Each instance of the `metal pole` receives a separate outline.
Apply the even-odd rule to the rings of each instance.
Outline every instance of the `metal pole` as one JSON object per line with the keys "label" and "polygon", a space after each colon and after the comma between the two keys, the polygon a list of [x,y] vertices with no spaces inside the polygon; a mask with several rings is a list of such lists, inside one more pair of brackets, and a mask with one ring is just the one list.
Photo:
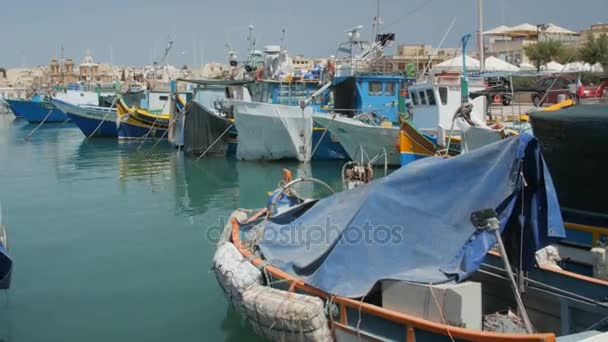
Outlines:
{"label": "metal pole", "polygon": [[478,44],[479,48],[480,66],[480,70],[482,73],[485,69],[485,56],[484,47],[483,24],[483,8],[482,1],[484,0],[477,0],[478,14]]}
{"label": "metal pole", "polygon": [[517,303],[518,309],[525,326],[527,333],[533,333],[533,328],[528,316],[516,283],[507,255],[500,233],[500,220],[496,217],[491,217],[486,219],[485,226],[479,226],[477,228],[491,232],[494,236],[499,249],[500,255],[504,265],[512,289]]}

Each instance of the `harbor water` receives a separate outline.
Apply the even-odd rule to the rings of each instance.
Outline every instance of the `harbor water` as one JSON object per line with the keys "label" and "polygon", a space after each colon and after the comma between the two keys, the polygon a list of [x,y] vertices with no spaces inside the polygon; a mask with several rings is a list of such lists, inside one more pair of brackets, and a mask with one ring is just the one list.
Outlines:
{"label": "harbor water", "polygon": [[36,127],[10,115],[0,115],[0,199],[9,236],[10,253],[15,263],[11,290],[0,294],[0,339],[4,341],[205,341],[253,341],[257,339],[228,306],[210,269],[217,236],[226,218],[235,207],[253,208],[265,206],[267,192],[277,187],[284,166],[294,170],[294,176],[301,172],[327,181],[336,189],[340,189],[339,161],[313,164],[241,162],[222,158],[208,158],[197,161],[179,154],[168,146],[161,144],[152,150],[152,144],[121,144],[112,139],[93,139],[86,142],[81,132],[71,123],[42,125],[28,140],[24,139]]}

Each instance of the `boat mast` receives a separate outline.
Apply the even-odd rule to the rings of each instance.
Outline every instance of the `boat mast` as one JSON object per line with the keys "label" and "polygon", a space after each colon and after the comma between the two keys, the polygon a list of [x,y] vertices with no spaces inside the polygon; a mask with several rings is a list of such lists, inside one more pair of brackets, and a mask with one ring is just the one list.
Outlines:
{"label": "boat mast", "polygon": [[482,5],[483,0],[477,0],[478,23],[478,44],[480,63],[480,70],[482,73],[485,69],[485,54],[484,47],[483,24],[483,3]]}
{"label": "boat mast", "polygon": [[61,58],[60,56],[61,61],[60,66],[61,84],[64,85],[64,77],[65,79],[64,72],[64,47],[62,43],[61,45]]}
{"label": "boat mast", "polygon": [[372,26],[373,26],[372,31],[372,37],[371,42],[372,44],[376,41],[377,37],[380,32],[380,0],[377,0],[377,8],[376,15],[374,18]]}

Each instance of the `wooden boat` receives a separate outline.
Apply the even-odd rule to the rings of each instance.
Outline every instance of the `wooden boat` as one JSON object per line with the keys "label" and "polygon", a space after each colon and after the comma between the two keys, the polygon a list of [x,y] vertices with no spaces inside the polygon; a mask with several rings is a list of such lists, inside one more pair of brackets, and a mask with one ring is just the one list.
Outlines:
{"label": "wooden boat", "polygon": [[24,118],[29,123],[39,123],[43,121],[49,123],[64,122],[70,120],[64,112],[57,108],[49,101],[38,101],[14,99],[5,99],[11,110],[16,116]]}
{"label": "wooden boat", "polygon": [[125,101],[119,98],[116,104],[117,112],[119,116],[128,116],[130,121],[138,124],[142,126],[168,128],[169,124],[169,114],[152,114],[146,110],[136,107],[129,107],[125,102]]}
{"label": "wooden boat", "polygon": [[[214,267],[218,281],[235,310],[250,322],[255,332],[272,341],[293,340],[311,340],[470,341],[598,341],[608,338],[608,306],[605,302],[608,291],[608,282],[577,276],[558,269],[526,268],[532,253],[564,235],[556,196],[535,140],[527,135],[504,140],[451,159],[425,158],[382,179],[320,200],[305,200],[292,191],[292,185],[301,180],[290,181],[273,193],[266,208],[259,210],[237,210],[229,218],[214,258]],[[347,240],[367,221],[374,233],[382,227],[403,227],[403,235],[390,235],[381,242],[380,238]],[[512,262],[530,272],[517,286],[507,255],[513,257]],[[539,216],[524,217],[522,227],[515,218],[540,204]],[[555,283],[544,283],[540,277],[549,275]],[[515,236],[521,236],[526,242],[521,249]],[[522,163],[527,166],[520,172],[510,172]],[[491,251],[497,241],[502,254]],[[518,313],[502,313],[509,308],[518,308]],[[314,227],[327,227],[327,219],[331,219],[329,231]],[[470,212],[484,206],[495,209]],[[458,199],[443,197],[453,192]],[[530,233],[537,239],[524,239]],[[281,202],[286,208],[276,210]],[[523,263],[516,261],[518,253]]]}
{"label": "wooden boat", "polygon": [[51,99],[52,104],[67,114],[71,121],[76,124],[85,136],[110,137],[117,137],[117,131],[116,122],[117,118],[116,109],[112,108],[93,106],[89,106],[77,105],[56,99]]}
{"label": "wooden boat", "polygon": [[[121,96],[117,101],[116,105],[119,118],[117,124],[118,125],[117,132],[119,139],[136,139],[147,138],[152,139],[167,138],[169,123],[169,114],[156,114],[152,113],[147,110],[137,107],[129,107]],[[183,99],[178,95],[177,107],[178,111],[182,111],[185,106]]]}

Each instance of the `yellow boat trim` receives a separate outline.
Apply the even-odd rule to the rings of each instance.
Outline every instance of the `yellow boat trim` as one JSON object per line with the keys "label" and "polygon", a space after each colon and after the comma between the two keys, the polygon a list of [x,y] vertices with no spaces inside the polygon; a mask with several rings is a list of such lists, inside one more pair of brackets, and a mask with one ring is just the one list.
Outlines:
{"label": "yellow boat trim", "polygon": [[410,153],[420,155],[425,155],[430,156],[434,155],[437,151],[436,146],[412,126],[408,122],[402,123],[399,135],[398,150],[399,148],[400,153]]}
{"label": "yellow boat trim", "polygon": [[540,111],[554,111],[558,110],[575,105],[575,103],[572,99],[568,99],[568,100],[563,101],[553,105],[546,107],[540,109]]}
{"label": "yellow boat trim", "polygon": [[591,233],[592,237],[593,245],[599,241],[601,235],[605,235],[608,236],[608,228],[604,228],[600,227],[569,222],[565,222],[565,228],[590,233]]}

